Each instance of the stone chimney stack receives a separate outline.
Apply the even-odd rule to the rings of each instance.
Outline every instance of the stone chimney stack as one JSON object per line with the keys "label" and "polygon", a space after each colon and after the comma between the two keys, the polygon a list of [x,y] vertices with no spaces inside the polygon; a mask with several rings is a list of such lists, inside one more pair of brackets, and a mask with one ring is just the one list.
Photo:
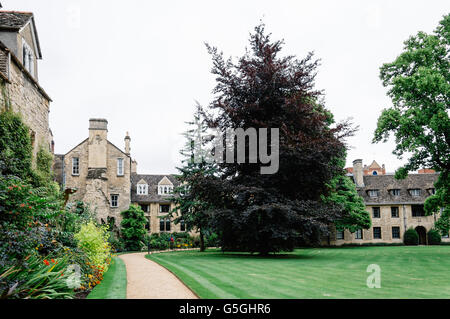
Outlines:
{"label": "stone chimney stack", "polygon": [[357,159],[353,161],[353,176],[357,187],[364,187],[363,173],[362,160],[363,159]]}
{"label": "stone chimney stack", "polygon": [[127,132],[124,141],[125,139],[125,153],[128,155],[130,155],[130,143],[131,139],[128,132]]}
{"label": "stone chimney stack", "polygon": [[137,164],[136,160],[132,160],[131,163],[131,173],[137,173]]}
{"label": "stone chimney stack", "polygon": [[106,119],[89,119],[89,134],[88,149],[89,153],[88,164],[88,168],[107,168],[107,125],[108,123]]}

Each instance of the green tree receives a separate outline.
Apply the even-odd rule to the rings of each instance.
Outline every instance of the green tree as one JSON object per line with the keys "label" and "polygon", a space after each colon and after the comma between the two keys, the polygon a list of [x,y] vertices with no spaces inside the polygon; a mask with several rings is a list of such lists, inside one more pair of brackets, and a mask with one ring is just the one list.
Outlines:
{"label": "green tree", "polygon": [[[363,198],[358,195],[355,183],[348,177],[343,174],[334,177],[328,185],[331,193],[327,196],[322,196],[325,202],[332,203],[341,206],[344,213],[343,217],[339,219],[335,222],[336,229],[340,231],[347,229],[352,233],[359,229],[369,229],[371,226],[371,219],[369,213],[366,211]],[[343,152],[343,155],[336,160],[338,165],[344,170],[345,164],[346,152]]]}
{"label": "green tree", "polygon": [[436,194],[428,198],[425,204],[425,209],[428,214],[442,210],[442,218],[448,220],[439,222],[438,226],[445,227],[441,231],[448,231],[448,226],[450,195],[449,189],[450,181],[449,175],[450,163],[450,123],[449,119],[450,97],[450,15],[446,14],[432,35],[421,32],[405,41],[404,51],[391,63],[384,64],[381,68],[380,76],[384,86],[388,88],[388,96],[392,99],[393,107],[384,110],[379,118],[375,132],[373,142],[387,141],[391,134],[395,135],[396,147],[393,153],[401,158],[405,155],[409,156],[407,163],[396,171],[396,178],[405,178],[409,172],[424,167],[432,168],[441,173],[435,186]]}
{"label": "green tree", "polygon": [[125,249],[131,251],[139,251],[144,245],[145,236],[147,232],[145,229],[146,221],[145,215],[143,211],[139,206],[135,205],[130,205],[129,209],[121,212],[122,219],[121,224],[121,235],[124,242]]}
{"label": "green tree", "polygon": [[[202,119],[200,106],[197,104],[197,109],[194,115],[194,121],[185,123],[190,127],[183,135],[186,140],[186,144],[180,152],[183,157],[182,166],[177,168],[179,171],[177,178],[180,182],[180,186],[174,189],[174,195],[172,199],[176,205],[170,216],[175,218],[174,223],[184,222],[187,231],[195,230],[199,232],[200,242],[200,251],[205,251],[205,235],[209,233],[209,212],[210,206],[207,202],[203,201],[201,192],[191,192],[190,189],[203,178],[207,176],[213,176],[215,171],[215,165],[206,161],[207,152],[203,147],[205,137],[207,129],[207,125]],[[180,212],[180,216],[176,217],[178,211]]]}

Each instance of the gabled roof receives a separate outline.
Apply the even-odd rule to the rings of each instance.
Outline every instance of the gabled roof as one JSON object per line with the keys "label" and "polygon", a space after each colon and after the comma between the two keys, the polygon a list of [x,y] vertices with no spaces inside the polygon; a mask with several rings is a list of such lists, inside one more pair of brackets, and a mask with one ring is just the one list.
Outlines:
{"label": "gabled roof", "polygon": [[[163,202],[163,203],[170,202],[171,195],[158,195],[158,184],[165,178],[174,186],[176,187],[180,184],[174,175],[155,175],[139,174],[133,173],[131,176],[131,201],[134,203],[140,203]],[[137,195],[137,184],[140,184],[144,181],[148,186],[148,195]],[[170,185],[169,183],[165,185]]]}
{"label": "gabled roof", "polygon": [[19,30],[27,24],[33,16],[33,13],[29,12],[11,11],[0,11],[0,28],[14,30]]}
{"label": "gabled roof", "polygon": [[0,11],[0,30],[13,31],[17,32],[24,28],[27,24],[31,22],[32,30],[33,35],[37,51],[37,55],[39,59],[42,59],[42,54],[41,50],[38,36],[33,14],[32,12],[10,11]]}
{"label": "gabled roof", "polygon": [[158,185],[167,185],[171,186],[174,184],[166,177],[168,176],[164,176],[159,182]]}
{"label": "gabled roof", "polygon": [[[358,188],[359,195],[362,196],[366,205],[409,204],[423,204],[426,198],[431,195],[427,190],[434,188],[434,184],[437,180],[439,174],[409,174],[405,179],[399,180],[395,179],[394,175],[366,175],[363,177],[364,187]],[[411,196],[409,192],[412,189],[421,189],[421,192],[420,196]],[[369,190],[378,190],[379,192],[378,197],[371,197],[367,194]],[[393,196],[390,191],[394,189],[400,189],[400,196]]]}
{"label": "gabled roof", "polygon": [[369,168],[374,169],[381,169],[381,167],[374,159],[373,161],[369,166]]}

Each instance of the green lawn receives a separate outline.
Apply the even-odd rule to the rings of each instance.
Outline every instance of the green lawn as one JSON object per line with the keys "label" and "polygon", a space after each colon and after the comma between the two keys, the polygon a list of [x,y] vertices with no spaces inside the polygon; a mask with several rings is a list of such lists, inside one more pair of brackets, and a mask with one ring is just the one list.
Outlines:
{"label": "green lawn", "polygon": [[[291,253],[267,257],[238,253],[222,253],[219,251],[201,252],[176,252],[147,255],[147,258],[155,261],[169,269],[202,298],[450,298],[450,246],[399,246],[395,247],[355,247],[333,248],[299,249]],[[366,271],[369,264],[378,264],[381,268],[381,288],[367,288],[366,281],[369,275]]]}
{"label": "green lawn", "polygon": [[87,299],[125,299],[126,297],[127,278],[126,269],[124,262],[119,257],[114,257],[110,266],[106,273],[105,273],[102,281],[99,285],[95,286],[91,293],[87,297]]}

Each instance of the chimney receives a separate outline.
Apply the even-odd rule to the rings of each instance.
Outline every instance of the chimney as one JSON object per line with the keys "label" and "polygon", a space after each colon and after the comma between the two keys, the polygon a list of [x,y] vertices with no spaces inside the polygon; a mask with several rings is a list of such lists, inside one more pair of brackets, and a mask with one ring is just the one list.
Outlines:
{"label": "chimney", "polygon": [[353,161],[353,175],[355,183],[357,187],[364,187],[363,174],[362,159],[357,159]]}
{"label": "chimney", "polygon": [[125,139],[125,153],[128,155],[130,155],[130,143],[131,139],[128,132],[127,132],[124,141]]}
{"label": "chimney", "polygon": [[107,125],[108,123],[106,119],[89,119],[89,134],[88,149],[89,153],[88,164],[88,168],[107,168]]}
{"label": "chimney", "polygon": [[137,162],[134,160],[132,160],[131,163],[131,173],[137,173]]}

